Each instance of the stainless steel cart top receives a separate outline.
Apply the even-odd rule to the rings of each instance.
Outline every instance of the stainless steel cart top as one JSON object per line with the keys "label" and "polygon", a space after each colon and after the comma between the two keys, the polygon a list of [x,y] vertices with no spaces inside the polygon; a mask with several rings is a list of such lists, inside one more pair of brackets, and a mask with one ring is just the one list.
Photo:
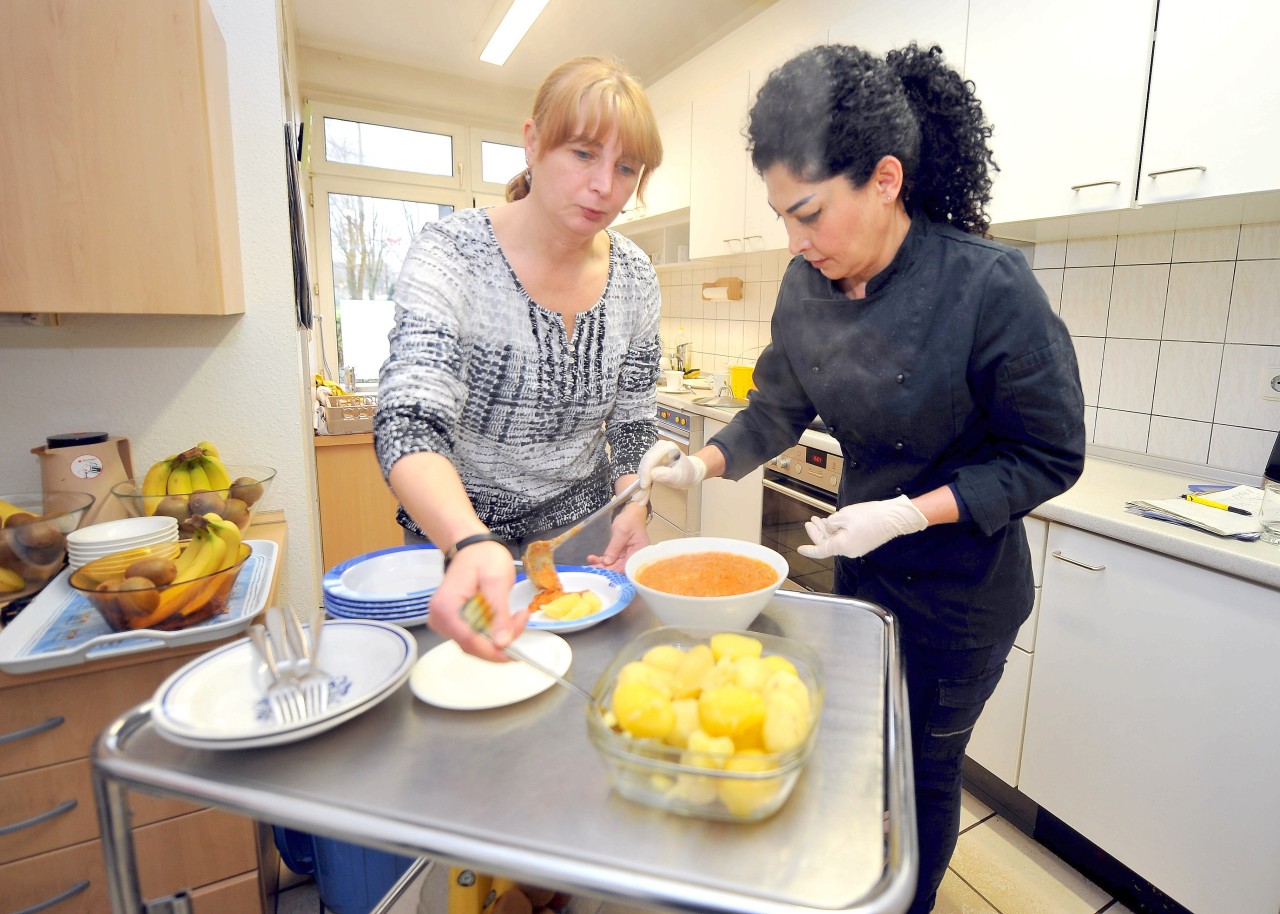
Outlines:
{"label": "stainless steel cart top", "polygon": [[[199,801],[269,822],[412,856],[424,855],[560,890],[617,898],[632,903],[745,914],[800,914],[810,911],[902,912],[913,893],[917,863],[909,740],[905,696],[893,617],[870,602],[780,591],[752,628],[806,642],[825,664],[826,693],[817,746],[790,799],[775,816],[755,825],[684,818],[624,800],[611,791],[605,768],[588,741],[582,699],[557,687],[515,705],[485,711],[447,711],[420,702],[406,685],[380,705],[327,733],[288,746],[234,751],[201,751],[173,745],[156,733],[144,704],[121,717],[104,732],[93,755],[109,872],[131,893],[132,843],[121,821],[122,786]],[[565,636],[574,650],[569,677],[589,689],[622,645],[658,623],[639,596],[624,612],[599,626]],[[424,627],[415,630],[422,655],[441,640]]]}

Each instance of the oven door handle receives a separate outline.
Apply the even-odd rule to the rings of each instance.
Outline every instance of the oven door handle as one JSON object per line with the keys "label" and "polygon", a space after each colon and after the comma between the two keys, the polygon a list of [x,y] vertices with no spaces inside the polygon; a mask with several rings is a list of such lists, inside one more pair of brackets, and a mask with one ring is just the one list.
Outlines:
{"label": "oven door handle", "polygon": [[828,514],[834,514],[837,509],[835,505],[802,493],[791,487],[766,479],[763,483],[763,487],[813,508]]}

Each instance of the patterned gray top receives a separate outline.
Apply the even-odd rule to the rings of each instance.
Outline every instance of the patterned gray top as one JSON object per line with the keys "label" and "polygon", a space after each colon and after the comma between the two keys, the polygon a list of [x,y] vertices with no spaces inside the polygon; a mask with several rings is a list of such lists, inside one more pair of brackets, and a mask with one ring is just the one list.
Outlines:
{"label": "patterned gray top", "polygon": [[[464,210],[423,228],[410,248],[392,294],[397,304],[390,356],[381,370],[374,429],[375,445],[384,476],[404,454],[433,451],[448,457],[456,468],[480,519],[495,533],[514,539],[577,520],[608,501],[617,477],[635,472],[642,455],[655,440],[656,381],[658,376],[660,295],[656,276],[646,255],[630,240],[610,230],[610,268],[603,296],[590,310],[577,314],[572,338],[567,340],[562,316],[538,306],[524,290],[498,244],[486,212]],[[397,520],[411,532],[422,533],[401,507]]]}

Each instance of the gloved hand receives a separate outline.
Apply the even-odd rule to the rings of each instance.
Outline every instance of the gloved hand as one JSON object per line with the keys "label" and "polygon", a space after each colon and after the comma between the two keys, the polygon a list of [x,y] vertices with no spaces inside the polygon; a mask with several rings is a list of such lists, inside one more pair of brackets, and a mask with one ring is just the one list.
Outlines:
{"label": "gloved hand", "polygon": [[638,470],[642,491],[646,491],[656,482],[676,488],[689,488],[701,482],[706,477],[706,466],[699,457],[683,455],[675,444],[669,441],[657,441],[646,453],[640,462]]}
{"label": "gloved hand", "polygon": [[809,558],[819,559],[839,555],[855,558],[865,555],[892,539],[902,535],[924,530],[929,522],[904,494],[893,499],[848,505],[826,518],[815,517],[805,524],[806,531],[814,545],[801,545],[797,551]]}

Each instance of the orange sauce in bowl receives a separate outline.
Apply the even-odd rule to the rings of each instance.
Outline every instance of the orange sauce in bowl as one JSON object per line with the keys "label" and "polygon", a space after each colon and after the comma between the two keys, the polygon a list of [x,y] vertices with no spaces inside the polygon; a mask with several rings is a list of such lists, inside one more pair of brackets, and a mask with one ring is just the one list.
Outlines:
{"label": "orange sauce in bowl", "polygon": [[646,565],[637,572],[636,582],[657,591],[685,596],[712,597],[737,595],[751,592],[776,584],[779,578],[775,570],[763,561],[734,553],[709,551],[668,557]]}

